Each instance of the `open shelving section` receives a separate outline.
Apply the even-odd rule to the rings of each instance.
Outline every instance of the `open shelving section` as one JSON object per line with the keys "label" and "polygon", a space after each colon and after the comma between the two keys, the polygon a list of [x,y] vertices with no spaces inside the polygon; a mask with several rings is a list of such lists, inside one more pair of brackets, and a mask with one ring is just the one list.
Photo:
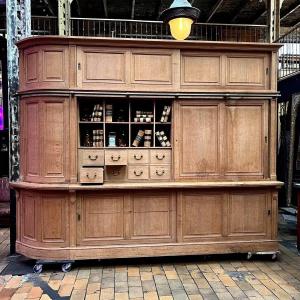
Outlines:
{"label": "open shelving section", "polygon": [[[114,147],[131,148],[161,148],[171,148],[172,133],[171,130],[172,124],[171,120],[172,110],[172,100],[148,100],[134,99],[124,101],[124,99],[112,99],[99,98],[93,99],[80,97],[78,100],[78,106],[79,110],[78,114],[79,134],[79,148],[110,148]],[[100,130],[103,142],[99,144],[95,144],[95,134],[98,135]],[[140,130],[142,135],[138,144],[133,144]],[[164,137],[158,140],[158,134]],[[99,107],[99,117],[97,115]]]}

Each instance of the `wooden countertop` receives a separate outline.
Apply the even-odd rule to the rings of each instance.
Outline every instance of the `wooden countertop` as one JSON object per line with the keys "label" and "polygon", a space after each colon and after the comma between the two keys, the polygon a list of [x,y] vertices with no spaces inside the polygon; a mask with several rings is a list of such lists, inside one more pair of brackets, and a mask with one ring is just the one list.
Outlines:
{"label": "wooden countertop", "polygon": [[274,181],[268,180],[260,181],[213,181],[199,181],[169,182],[140,182],[108,183],[104,183],[103,185],[99,185],[85,184],[44,184],[40,183],[18,182],[11,182],[10,186],[15,189],[23,189],[46,190],[64,190],[68,191],[85,190],[117,190],[140,189],[155,189],[180,188],[184,189],[191,188],[207,189],[220,188],[228,188],[251,187],[262,187],[260,188],[269,187],[274,187],[279,188],[285,183],[278,181]]}

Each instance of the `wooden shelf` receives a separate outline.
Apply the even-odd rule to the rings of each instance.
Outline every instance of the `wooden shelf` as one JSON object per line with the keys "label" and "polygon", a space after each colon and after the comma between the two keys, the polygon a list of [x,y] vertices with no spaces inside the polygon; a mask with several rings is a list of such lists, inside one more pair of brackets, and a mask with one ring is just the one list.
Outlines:
{"label": "wooden shelf", "polygon": [[102,124],[105,122],[99,122],[85,121],[79,121],[79,124]]}

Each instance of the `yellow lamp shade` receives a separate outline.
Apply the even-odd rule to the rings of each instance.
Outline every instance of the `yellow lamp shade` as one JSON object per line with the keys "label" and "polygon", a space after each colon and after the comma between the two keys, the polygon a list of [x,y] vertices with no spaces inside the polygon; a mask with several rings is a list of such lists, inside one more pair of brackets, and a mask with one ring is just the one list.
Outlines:
{"label": "yellow lamp shade", "polygon": [[191,25],[193,24],[193,20],[189,18],[181,17],[170,20],[169,22],[171,33],[172,36],[177,40],[183,40],[187,38],[190,34],[191,30]]}

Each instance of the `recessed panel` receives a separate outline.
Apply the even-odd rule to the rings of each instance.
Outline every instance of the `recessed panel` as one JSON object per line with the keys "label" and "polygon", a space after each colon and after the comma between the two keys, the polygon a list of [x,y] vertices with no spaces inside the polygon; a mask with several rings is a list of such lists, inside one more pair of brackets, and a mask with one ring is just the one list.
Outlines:
{"label": "recessed panel", "polygon": [[180,136],[178,139],[180,142],[180,150],[179,152],[180,158],[177,162],[180,166],[180,176],[195,176],[198,174],[214,174],[219,172],[219,123],[219,114],[218,105],[186,105],[182,104],[180,111],[181,126],[180,129]]}
{"label": "recessed panel", "polygon": [[231,194],[229,198],[229,235],[242,235],[246,234],[265,235],[267,230],[266,226],[267,222],[267,194],[251,193],[238,193],[236,194]]}
{"label": "recessed panel", "polygon": [[103,52],[84,52],[85,70],[85,75],[83,79],[85,81],[102,81],[115,82],[120,83],[125,82],[125,53]]}
{"label": "recessed panel", "polygon": [[38,63],[39,65],[38,58],[38,52],[31,52],[33,53],[29,53],[25,54],[26,68],[26,82],[28,83],[33,82],[37,82],[38,80]]}
{"label": "recessed panel", "polygon": [[35,240],[36,238],[36,228],[35,224],[36,216],[36,202],[35,195],[33,194],[28,193],[24,193],[22,198],[23,218],[23,225],[22,223],[23,231],[23,236],[28,239]]}
{"label": "recessed panel", "polygon": [[89,195],[85,196],[82,202],[83,212],[83,220],[82,226],[83,234],[82,238],[87,241],[97,240],[114,239],[122,239],[124,236],[123,215],[124,199],[122,195],[104,195],[100,193],[97,196]]}
{"label": "recessed panel", "polygon": [[42,240],[45,242],[61,242],[65,240],[65,227],[67,223],[65,210],[66,200],[64,196],[58,195],[49,195],[45,194],[41,200],[42,206]]}
{"label": "recessed panel", "polygon": [[226,165],[225,172],[239,174],[246,173],[255,175],[263,175],[263,132],[264,128],[263,123],[263,105],[233,105],[231,106],[226,106],[226,124],[227,122],[226,130],[227,134],[226,139],[227,143],[226,156]]}
{"label": "recessed panel", "polygon": [[264,57],[230,57],[230,55],[227,59],[227,85],[248,85],[265,86]]}
{"label": "recessed panel", "polygon": [[[24,133],[26,146],[26,161],[25,163],[27,167],[27,175],[32,176],[36,176],[40,175],[40,169],[39,165],[40,157],[40,135],[39,112],[39,104],[36,102],[29,102],[25,104],[26,110],[26,123],[27,123],[25,127],[27,132]],[[21,130],[25,130],[22,127]]]}
{"label": "recessed panel", "polygon": [[169,194],[159,194],[153,193],[153,194],[149,193],[137,193],[133,195],[132,235],[133,238],[142,238],[149,237],[153,239],[162,238],[170,238],[172,230],[171,209],[171,198]]}
{"label": "recessed panel", "polygon": [[44,110],[45,114],[44,119],[44,160],[45,164],[44,171],[46,176],[63,176],[65,160],[64,159],[65,151],[64,147],[65,143],[64,138],[65,129],[64,110],[64,102],[46,102],[44,106]]}
{"label": "recessed panel", "polygon": [[221,85],[221,56],[206,56],[186,55],[182,55],[182,76],[181,85]]}
{"label": "recessed panel", "polygon": [[132,53],[132,83],[157,84],[172,84],[172,58],[171,54],[165,55],[167,54],[150,54]]}
{"label": "recessed panel", "polygon": [[44,71],[43,78],[46,81],[62,81],[64,80],[65,64],[64,59],[65,59],[63,50],[59,51],[58,50],[56,51],[44,51],[43,54]]}
{"label": "recessed panel", "polygon": [[191,192],[184,192],[182,195],[182,230],[183,238],[196,238],[217,236],[221,236],[222,230],[222,217],[223,213],[222,208],[222,196],[219,194],[207,194]]}

